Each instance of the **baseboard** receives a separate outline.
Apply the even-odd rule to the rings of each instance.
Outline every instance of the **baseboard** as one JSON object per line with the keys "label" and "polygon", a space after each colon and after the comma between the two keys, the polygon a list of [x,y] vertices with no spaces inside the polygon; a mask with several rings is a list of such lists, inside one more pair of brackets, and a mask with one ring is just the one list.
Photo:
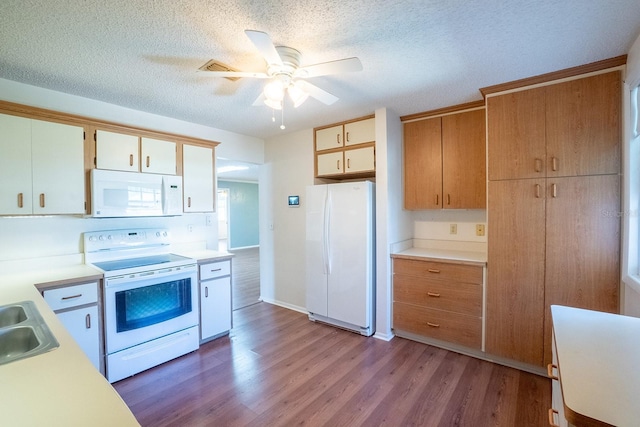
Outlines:
{"label": "baseboard", "polygon": [[308,315],[308,310],[304,307],[300,307],[296,305],[291,304],[275,300],[262,298],[262,301],[267,303],[285,308],[302,313],[306,315]]}

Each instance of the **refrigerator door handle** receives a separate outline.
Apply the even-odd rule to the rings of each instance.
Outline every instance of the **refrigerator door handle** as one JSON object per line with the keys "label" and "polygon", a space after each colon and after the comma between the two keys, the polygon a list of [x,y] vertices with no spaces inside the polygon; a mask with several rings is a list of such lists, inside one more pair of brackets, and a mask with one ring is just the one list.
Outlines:
{"label": "refrigerator door handle", "polygon": [[325,202],[324,218],[323,243],[323,257],[325,273],[327,275],[331,274],[331,269],[330,236],[330,228],[331,224],[330,220],[331,210],[331,205],[332,201],[329,190],[327,192]]}

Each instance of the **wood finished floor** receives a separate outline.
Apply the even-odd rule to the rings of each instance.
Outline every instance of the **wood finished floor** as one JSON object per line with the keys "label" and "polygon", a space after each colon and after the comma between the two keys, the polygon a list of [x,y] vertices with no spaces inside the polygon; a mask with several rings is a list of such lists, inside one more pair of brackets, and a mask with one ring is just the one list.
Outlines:
{"label": "wood finished floor", "polygon": [[232,309],[236,310],[258,302],[260,298],[259,254],[259,247],[234,250],[230,250],[234,255],[232,263]]}
{"label": "wood finished floor", "polygon": [[362,336],[308,320],[307,315],[265,303],[259,303],[234,312],[234,327],[230,335],[201,346],[199,350],[114,384],[117,390],[143,426],[380,426],[541,426],[548,425],[547,411],[551,404],[551,387],[548,379],[397,337],[388,342]]}

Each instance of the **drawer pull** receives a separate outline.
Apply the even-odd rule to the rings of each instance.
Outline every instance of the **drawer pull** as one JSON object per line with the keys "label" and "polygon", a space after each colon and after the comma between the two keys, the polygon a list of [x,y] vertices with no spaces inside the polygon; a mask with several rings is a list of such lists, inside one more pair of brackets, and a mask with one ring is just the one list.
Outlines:
{"label": "drawer pull", "polygon": [[558,380],[558,376],[554,375],[553,372],[554,368],[557,369],[557,366],[551,363],[550,362],[547,366],[547,369],[548,377],[553,380]]}
{"label": "drawer pull", "polygon": [[559,427],[559,425],[555,423],[554,416],[555,415],[559,415],[558,411],[552,408],[550,408],[548,412],[549,421],[549,425],[552,427]]}
{"label": "drawer pull", "polygon": [[430,297],[436,297],[436,298],[441,296],[441,294],[439,293],[427,292],[427,295]]}
{"label": "drawer pull", "polygon": [[90,314],[87,314],[85,318],[85,321],[86,329],[91,329],[91,319]]}
{"label": "drawer pull", "polygon": [[82,294],[78,294],[76,295],[66,296],[61,298],[61,300],[66,301],[64,300],[69,300],[78,298],[82,297]]}
{"label": "drawer pull", "polygon": [[209,287],[205,286],[205,298],[208,298],[208,288]]}
{"label": "drawer pull", "polygon": [[429,327],[438,328],[441,326],[438,324],[433,323],[429,322],[427,322],[427,324]]}
{"label": "drawer pull", "polygon": [[428,269],[428,272],[431,273],[439,274],[440,272],[440,270],[436,269]]}
{"label": "drawer pull", "polygon": [[216,269],[212,269],[211,272],[214,273],[212,272],[217,272],[222,270],[222,268],[218,268]]}

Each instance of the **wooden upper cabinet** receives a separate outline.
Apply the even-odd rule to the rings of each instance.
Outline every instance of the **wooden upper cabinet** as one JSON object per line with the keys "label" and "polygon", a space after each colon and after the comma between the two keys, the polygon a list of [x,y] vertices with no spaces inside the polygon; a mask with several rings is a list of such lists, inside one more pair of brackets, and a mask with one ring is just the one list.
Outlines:
{"label": "wooden upper cabinet", "polygon": [[488,180],[495,180],[544,177],[545,158],[546,154],[545,141],[545,88],[538,88],[495,96],[487,98],[487,136],[489,141],[488,150]]}
{"label": "wooden upper cabinet", "polygon": [[475,110],[442,117],[442,157],[443,207],[449,209],[484,209],[486,205],[486,173],[485,150],[486,145],[485,110]]}
{"label": "wooden upper cabinet", "polygon": [[487,98],[488,132],[489,143],[488,150],[489,180],[494,180],[560,176],[575,176],[620,173],[621,129],[620,123],[621,105],[621,82],[619,70],[542,87],[494,96]]}
{"label": "wooden upper cabinet", "polygon": [[616,174],[620,172],[621,155],[620,151],[621,131],[621,79],[619,71],[607,73],[570,81],[546,87],[546,133],[547,155],[547,176],[572,176],[610,174]]}
{"label": "wooden upper cabinet", "polygon": [[441,117],[434,118],[405,123],[404,128],[404,203],[405,209],[411,210],[426,209],[442,209],[442,154],[441,131]]}
{"label": "wooden upper cabinet", "polygon": [[484,209],[486,205],[485,120],[484,109],[470,111],[404,123],[404,186],[405,208],[409,210],[428,209]]}

